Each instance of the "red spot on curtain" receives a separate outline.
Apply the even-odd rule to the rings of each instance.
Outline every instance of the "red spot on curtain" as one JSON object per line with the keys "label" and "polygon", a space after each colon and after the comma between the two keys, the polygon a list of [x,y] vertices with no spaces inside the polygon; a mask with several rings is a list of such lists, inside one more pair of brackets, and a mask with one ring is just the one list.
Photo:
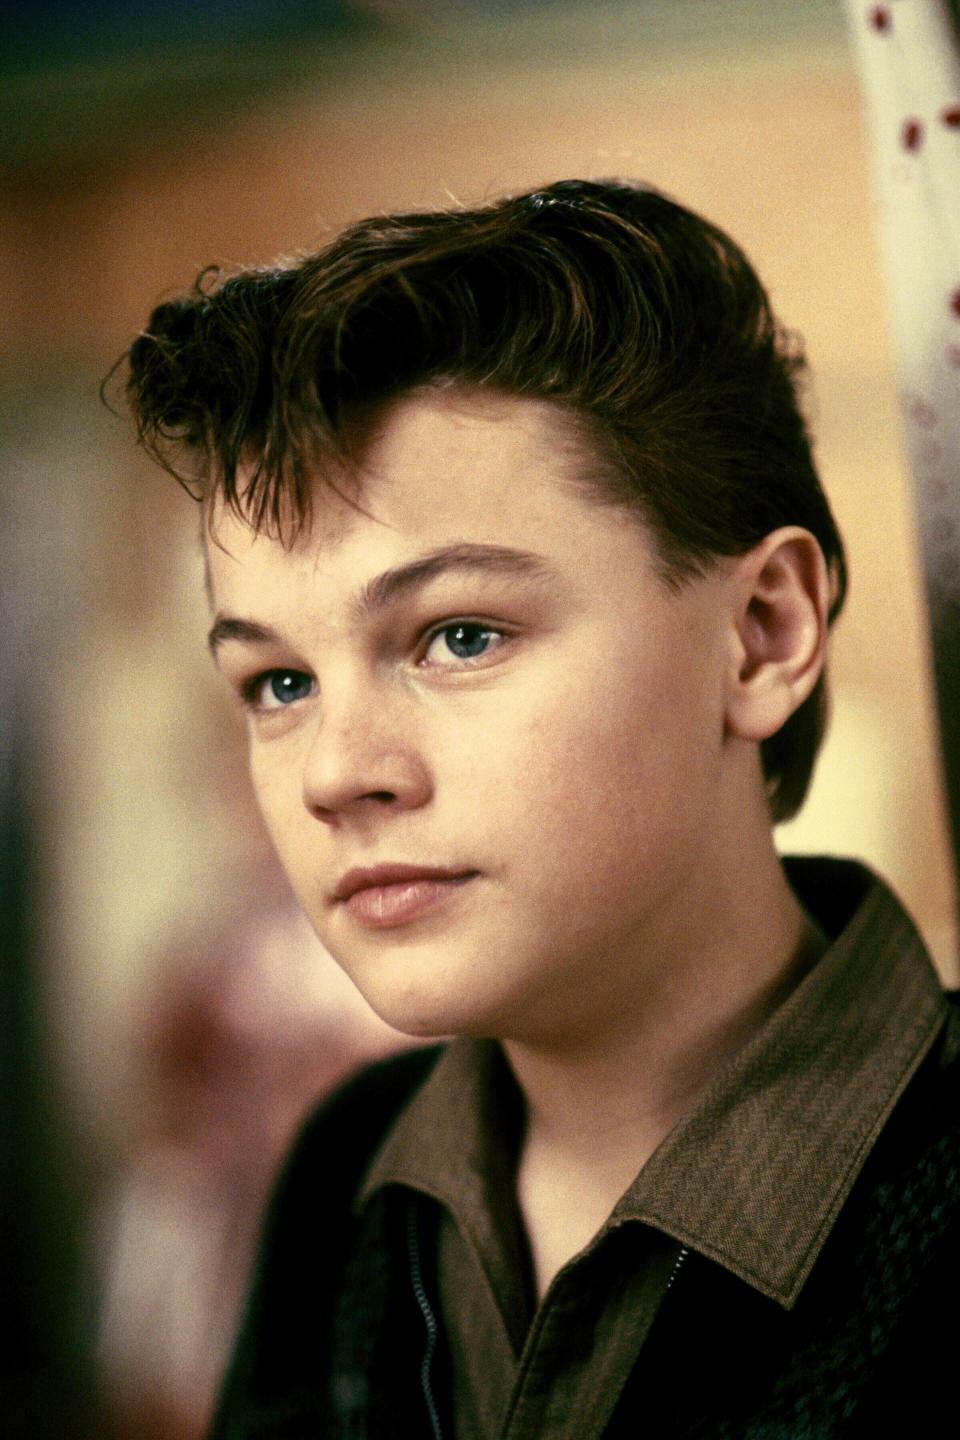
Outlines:
{"label": "red spot on curtain", "polygon": [[924,132],[922,122],[912,118],[904,122],[901,132],[901,141],[904,148],[912,152],[919,150],[923,141]]}
{"label": "red spot on curtain", "polygon": [[935,409],[920,396],[905,397],[906,403],[906,412],[910,420],[915,424],[925,429],[931,429],[936,426],[938,417]]}
{"label": "red spot on curtain", "polygon": [[891,12],[884,6],[876,6],[871,9],[868,16],[869,22],[873,29],[880,33],[889,33],[892,29],[893,24]]}

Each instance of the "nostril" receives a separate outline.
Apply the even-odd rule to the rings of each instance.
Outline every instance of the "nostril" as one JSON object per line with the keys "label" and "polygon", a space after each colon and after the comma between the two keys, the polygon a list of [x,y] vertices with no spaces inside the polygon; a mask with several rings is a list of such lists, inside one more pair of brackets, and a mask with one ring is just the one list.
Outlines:
{"label": "nostril", "polygon": [[329,816],[335,813],[374,810],[386,813],[425,804],[431,793],[430,775],[421,756],[411,748],[381,741],[377,735],[355,728],[345,735],[343,731],[323,732],[323,727],[319,727],[304,763],[302,780],[303,800],[308,810]]}

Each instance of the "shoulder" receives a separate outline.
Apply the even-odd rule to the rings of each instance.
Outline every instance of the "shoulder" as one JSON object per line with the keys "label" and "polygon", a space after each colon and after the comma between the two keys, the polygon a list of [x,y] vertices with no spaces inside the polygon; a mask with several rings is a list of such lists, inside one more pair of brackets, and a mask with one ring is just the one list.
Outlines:
{"label": "shoulder", "polygon": [[441,1044],[401,1053],[362,1069],[319,1105],[304,1123],[278,1179],[271,1211],[283,1208],[285,1224],[291,1220],[290,1211],[301,1199],[310,1209],[314,1226],[317,1222],[317,1204],[327,1211],[340,1208],[346,1216],[363,1175],[385,1135],[406,1104],[428,1078],[444,1049]]}
{"label": "shoulder", "polygon": [[286,1302],[307,1283],[324,1289],[332,1284],[343,1258],[342,1245],[352,1226],[354,1199],[365,1174],[396,1117],[429,1076],[444,1047],[438,1046],[399,1054],[361,1070],[317,1107],[302,1127],[276,1183],[262,1228],[251,1300],[253,1306]]}
{"label": "shoulder", "polygon": [[[335,1303],[355,1241],[354,1197],[367,1168],[396,1116],[429,1075],[444,1047],[404,1052],[362,1070],[316,1109],[303,1126],[277,1182],[262,1231],[247,1306],[211,1433],[217,1439],[288,1434],[284,1425],[301,1426],[305,1433],[328,1433],[313,1411],[326,1403],[327,1362],[335,1341],[332,1329]],[[308,1427],[300,1407],[305,1405],[313,1417]]]}

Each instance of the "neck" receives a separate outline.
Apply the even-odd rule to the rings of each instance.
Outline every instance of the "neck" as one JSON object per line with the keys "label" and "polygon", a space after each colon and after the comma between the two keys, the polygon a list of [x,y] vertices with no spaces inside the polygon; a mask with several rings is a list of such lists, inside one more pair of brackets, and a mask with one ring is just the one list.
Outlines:
{"label": "neck", "polygon": [[710,1083],[790,993],[818,956],[822,946],[787,882],[771,844],[763,866],[751,866],[749,888],[738,875],[733,907],[717,902],[692,925],[690,916],[667,948],[646,947],[628,971],[615,1014],[599,1021],[592,1013],[585,1029],[545,1042],[504,1041],[504,1048],[527,1102],[527,1127],[518,1175],[518,1189],[541,1294],[557,1269],[591,1238],[647,1159]]}

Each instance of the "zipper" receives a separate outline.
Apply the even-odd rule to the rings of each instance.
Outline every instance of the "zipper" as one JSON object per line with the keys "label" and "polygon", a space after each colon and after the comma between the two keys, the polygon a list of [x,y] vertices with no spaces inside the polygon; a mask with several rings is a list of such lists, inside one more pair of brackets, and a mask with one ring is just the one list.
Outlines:
{"label": "zipper", "polygon": [[415,1298],[426,1326],[426,1342],[420,1369],[421,1387],[431,1425],[433,1440],[443,1440],[439,1416],[432,1389],[431,1376],[432,1364],[436,1349],[439,1330],[438,1322],[423,1283],[420,1249],[417,1203],[411,1200],[407,1208],[407,1240],[411,1280]]}
{"label": "zipper", "polygon": [[669,1292],[673,1285],[681,1268],[689,1254],[689,1248],[682,1245],[673,1267],[664,1292],[664,1296]]}

